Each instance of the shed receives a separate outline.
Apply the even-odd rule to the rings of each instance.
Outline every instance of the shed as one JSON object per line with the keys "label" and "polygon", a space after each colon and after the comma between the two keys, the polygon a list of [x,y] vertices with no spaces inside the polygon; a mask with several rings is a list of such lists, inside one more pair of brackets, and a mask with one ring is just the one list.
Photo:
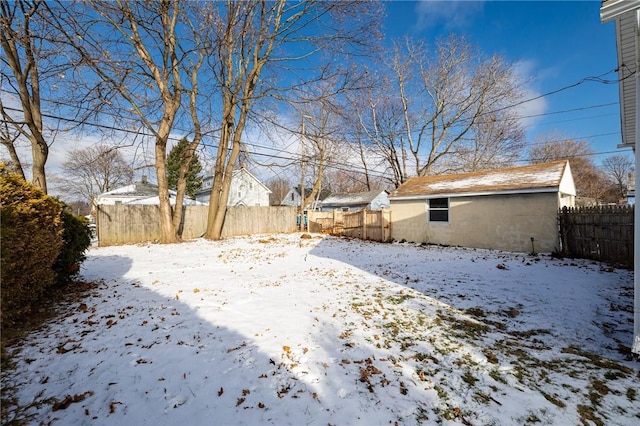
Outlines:
{"label": "shed", "polygon": [[411,178],[390,194],[392,220],[391,237],[396,240],[523,252],[532,252],[532,237],[535,252],[551,252],[559,248],[557,217],[559,209],[564,206],[573,207],[575,202],[575,187],[568,160],[547,163],[458,174],[417,177]]}
{"label": "shed", "polygon": [[333,193],[320,202],[320,211],[331,211],[335,209],[343,211],[349,211],[365,209],[372,210],[378,210],[389,207],[389,201],[388,197],[389,193],[385,190],[376,190],[372,191],[351,193]]}

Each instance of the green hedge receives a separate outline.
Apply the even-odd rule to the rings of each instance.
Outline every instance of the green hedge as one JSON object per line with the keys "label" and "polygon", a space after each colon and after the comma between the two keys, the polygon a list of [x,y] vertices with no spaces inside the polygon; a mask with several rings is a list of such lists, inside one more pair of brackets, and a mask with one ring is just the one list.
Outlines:
{"label": "green hedge", "polygon": [[89,231],[85,223],[71,214],[66,208],[65,204],[43,193],[40,189],[25,181],[19,176],[8,171],[4,165],[0,164],[0,215],[1,261],[1,313],[2,321],[15,321],[32,310],[36,305],[56,284],[63,285],[78,271],[80,262],[84,259],[84,252],[90,243]]}
{"label": "green hedge", "polygon": [[56,284],[58,287],[63,286],[79,273],[80,265],[86,258],[84,254],[91,243],[91,232],[88,226],[88,221],[85,217],[73,215],[67,205],[63,204],[64,208],[61,214],[63,226],[63,231],[62,235],[63,245],[59,255],[53,265],[53,270],[56,275]]}

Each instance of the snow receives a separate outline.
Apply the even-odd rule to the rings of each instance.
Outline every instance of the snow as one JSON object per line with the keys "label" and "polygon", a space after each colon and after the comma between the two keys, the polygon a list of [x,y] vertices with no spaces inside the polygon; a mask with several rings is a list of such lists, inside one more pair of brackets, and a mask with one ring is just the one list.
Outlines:
{"label": "snow", "polygon": [[377,243],[315,235],[288,234],[239,237],[216,242],[201,240],[171,245],[137,245],[91,249],[82,269],[82,278],[100,283],[85,296],[61,308],[60,316],[13,348],[17,368],[2,371],[2,388],[13,387],[20,409],[5,400],[2,409],[33,424],[168,425],[357,425],[470,424],[474,425],[579,424],[636,425],[640,420],[639,364],[625,358],[632,333],[633,273],[590,261],[472,249]]}
{"label": "snow", "polygon": [[484,174],[480,173],[467,177],[452,180],[429,183],[430,190],[450,190],[485,187],[527,185],[534,187],[542,185],[555,186],[559,185],[562,170],[558,171],[554,170],[547,171],[525,172],[515,172],[511,170],[508,172],[490,171]]}

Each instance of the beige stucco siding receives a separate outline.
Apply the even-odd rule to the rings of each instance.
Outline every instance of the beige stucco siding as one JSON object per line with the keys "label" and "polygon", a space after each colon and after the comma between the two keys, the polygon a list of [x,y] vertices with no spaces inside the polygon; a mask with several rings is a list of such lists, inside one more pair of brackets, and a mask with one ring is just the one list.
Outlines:
{"label": "beige stucco siding", "polygon": [[559,197],[557,192],[543,193],[454,197],[449,199],[449,222],[427,222],[427,204],[425,200],[391,200],[392,221],[392,239],[467,247],[485,248],[524,252],[531,252],[531,237],[534,237],[535,251],[540,252],[552,252],[558,248],[557,213],[559,206]]}

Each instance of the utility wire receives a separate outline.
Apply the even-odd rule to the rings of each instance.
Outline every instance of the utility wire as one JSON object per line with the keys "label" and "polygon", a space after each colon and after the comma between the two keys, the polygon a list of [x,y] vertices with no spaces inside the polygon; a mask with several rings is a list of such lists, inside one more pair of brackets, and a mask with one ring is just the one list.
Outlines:
{"label": "utility wire", "polygon": [[[258,156],[291,162],[300,162],[303,158],[301,154],[280,150],[274,147],[251,143],[243,141],[243,145],[282,153],[291,154],[288,156],[270,154],[262,152],[245,150],[246,153]],[[43,117],[101,128],[116,131],[140,135],[139,131],[120,128],[113,126],[95,123],[81,122],[79,120],[57,116],[50,114],[42,113]],[[353,168],[361,169],[362,174],[365,167],[348,163],[344,163],[332,160],[327,162],[327,166],[342,171],[358,171]],[[579,139],[579,140],[619,134],[619,132],[606,133],[572,138],[567,138],[542,142],[542,144],[547,144],[569,140]],[[219,145],[208,143],[204,141],[200,144],[205,148],[217,149]],[[607,151],[578,155],[585,156],[601,155],[620,151]],[[373,176],[382,178],[387,177],[374,171],[369,170],[369,174]],[[311,156],[305,156],[305,161],[316,164]],[[5,107],[5,109],[18,112],[22,111],[9,107]],[[169,140],[179,141],[179,138],[169,136]],[[516,160],[516,162],[526,163],[528,160]],[[526,146],[532,146],[540,143],[526,144]]]}
{"label": "utility wire", "polygon": [[[634,75],[635,71],[621,79],[617,80],[604,80],[601,77],[615,71],[615,69],[594,77],[592,76],[583,78],[577,82],[516,103],[512,104],[490,111],[486,112],[480,115],[487,115],[513,108],[535,100],[561,92],[578,86],[586,82],[592,81],[604,84],[609,84],[618,83]],[[130,130],[104,124],[92,123],[71,118],[62,117],[51,114],[42,113],[42,116],[47,118],[64,121],[77,124],[86,125],[109,130],[130,133],[139,134],[139,131]],[[609,103],[555,112],[525,116],[519,118],[530,118],[602,107],[617,104],[615,103]],[[246,151],[249,154],[290,161],[300,161],[303,156],[291,153],[294,157],[288,156],[284,156],[251,151]],[[287,152],[273,147],[249,143],[244,143],[244,145],[251,146],[277,152]],[[348,169],[340,169],[346,171],[353,171],[354,165],[343,163],[332,162],[337,169],[340,166],[348,167]],[[619,134],[619,132],[588,136],[573,139],[582,139]],[[618,151],[607,151],[607,152],[584,154],[581,155],[599,155]],[[51,102],[66,106],[73,106],[59,101],[55,101],[47,100]],[[5,106],[4,108],[11,111],[22,112],[21,110]],[[216,145],[203,143],[203,147],[217,148]],[[174,130],[189,133],[189,131],[174,128]],[[169,140],[179,141],[179,139],[169,136]],[[558,141],[547,141],[543,143],[552,143]],[[376,177],[383,177],[381,174]]]}

